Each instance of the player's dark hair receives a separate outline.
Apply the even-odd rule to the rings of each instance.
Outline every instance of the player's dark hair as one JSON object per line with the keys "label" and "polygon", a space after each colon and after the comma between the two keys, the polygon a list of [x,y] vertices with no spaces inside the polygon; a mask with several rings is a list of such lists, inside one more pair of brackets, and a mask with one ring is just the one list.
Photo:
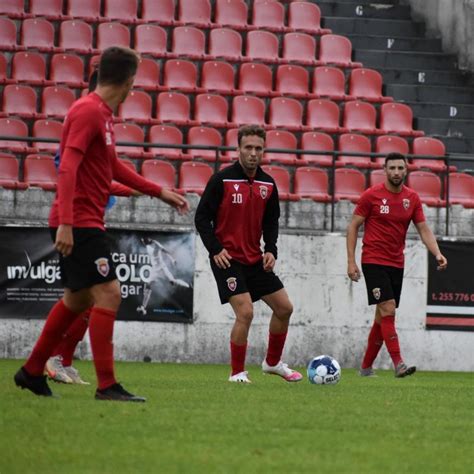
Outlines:
{"label": "player's dark hair", "polygon": [[403,154],[396,152],[392,152],[387,155],[385,159],[385,166],[387,166],[388,161],[395,160],[403,160],[405,163],[406,165],[407,160],[405,156]]}
{"label": "player's dark hair", "polygon": [[98,80],[98,71],[96,68],[92,73],[89,79],[89,83],[88,87],[89,93],[92,92],[96,89]]}
{"label": "player's dark hair", "polygon": [[137,54],[132,50],[128,48],[113,46],[104,50],[100,58],[98,70],[98,85],[122,85],[127,82],[130,78],[136,74],[139,59]]}
{"label": "player's dark hair", "polygon": [[246,136],[251,136],[255,135],[261,138],[265,141],[266,137],[266,133],[264,129],[261,127],[257,125],[244,125],[246,126],[241,126],[238,130],[238,145],[240,146],[242,138]]}

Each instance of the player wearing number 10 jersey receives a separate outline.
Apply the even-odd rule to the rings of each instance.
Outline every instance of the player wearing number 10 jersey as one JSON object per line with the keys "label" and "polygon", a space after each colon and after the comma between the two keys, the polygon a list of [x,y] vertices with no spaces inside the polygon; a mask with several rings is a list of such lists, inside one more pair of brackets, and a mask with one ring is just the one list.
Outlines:
{"label": "player wearing number 10 jersey", "polygon": [[355,251],[359,226],[364,225],[364,233],[361,264],[367,288],[369,305],[376,304],[375,319],[368,338],[368,346],[361,366],[360,375],[365,376],[375,375],[372,366],[384,342],[393,361],[396,377],[403,377],[413,374],[417,367],[408,367],[402,360],[395,324],[395,311],[399,304],[404,270],[404,252],[406,236],[409,225],[413,222],[424,244],[437,260],[439,271],[447,267],[447,261],[440,251],[435,237],[426,222],[420,199],[417,193],[403,184],[407,173],[406,157],[397,153],[392,153],[386,156],[384,168],[386,175],[385,182],[370,188],[363,193],[354,211],[353,218],[347,229],[347,239],[348,275],[355,283],[360,277],[360,271],[355,260]]}

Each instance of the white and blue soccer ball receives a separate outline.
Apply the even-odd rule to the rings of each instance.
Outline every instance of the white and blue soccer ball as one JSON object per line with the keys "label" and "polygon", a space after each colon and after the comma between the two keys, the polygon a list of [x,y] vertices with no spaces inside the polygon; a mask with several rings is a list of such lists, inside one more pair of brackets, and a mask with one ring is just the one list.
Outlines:
{"label": "white and blue soccer ball", "polygon": [[326,355],[321,355],[312,359],[307,366],[307,374],[309,382],[313,384],[317,384],[321,385],[326,384],[337,384],[341,378],[341,368],[337,360],[330,356]]}

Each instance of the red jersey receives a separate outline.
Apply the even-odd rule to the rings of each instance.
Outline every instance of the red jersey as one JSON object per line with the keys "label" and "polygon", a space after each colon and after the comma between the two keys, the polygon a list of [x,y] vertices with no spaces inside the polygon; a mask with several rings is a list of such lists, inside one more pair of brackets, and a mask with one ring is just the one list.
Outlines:
{"label": "red jersey", "polygon": [[[97,93],[92,93],[75,102],[67,114],[64,124],[60,146],[61,160],[59,168],[58,186],[56,196],[51,209],[49,220],[50,227],[57,227],[61,224],[68,224],[77,227],[92,227],[104,229],[104,212],[109,196],[113,191],[112,182],[113,178],[125,185],[149,195],[159,197],[162,189],[129,169],[116,157],[112,110]],[[74,160],[66,153],[67,148],[80,153],[73,154]]]}
{"label": "red jersey", "polygon": [[365,217],[362,253],[362,263],[385,265],[400,268],[404,267],[404,252],[407,230],[412,220],[415,224],[426,221],[419,196],[415,191],[403,185],[401,192],[393,193],[386,189],[385,184],[381,183],[368,189],[362,194],[353,213]]}

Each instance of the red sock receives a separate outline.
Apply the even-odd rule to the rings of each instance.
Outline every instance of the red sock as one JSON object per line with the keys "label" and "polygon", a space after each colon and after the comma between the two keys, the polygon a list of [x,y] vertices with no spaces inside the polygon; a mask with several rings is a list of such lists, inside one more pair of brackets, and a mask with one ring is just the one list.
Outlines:
{"label": "red sock", "polygon": [[52,356],[61,356],[63,366],[67,367],[72,365],[72,359],[76,348],[79,342],[83,339],[88,327],[89,322],[90,310],[87,311],[79,315],[64,334],[62,339],[53,352]]}
{"label": "red sock", "polygon": [[374,321],[374,322],[368,337],[368,343],[364,358],[362,364],[362,369],[371,368],[383,344],[383,338],[382,333],[381,326],[378,322]]}
{"label": "red sock", "polygon": [[269,333],[268,348],[266,357],[266,361],[268,365],[273,366],[277,365],[280,360],[287,335],[287,332],[281,334],[275,334]]}
{"label": "red sock", "polygon": [[388,351],[392,359],[393,363],[395,367],[402,361],[399,344],[398,337],[395,327],[395,315],[382,317],[381,325],[381,329],[384,341]]}
{"label": "red sock", "polygon": [[244,371],[245,367],[245,360],[246,356],[247,344],[241,345],[234,344],[231,340],[230,344],[231,356],[231,364],[232,374],[230,375],[235,375],[239,373]]}
{"label": "red sock", "polygon": [[116,312],[103,308],[93,307],[90,314],[89,331],[92,352],[98,383],[98,388],[102,390],[116,383],[114,372],[113,345],[113,332]]}
{"label": "red sock", "polygon": [[49,313],[40,336],[33,349],[24,367],[29,374],[34,376],[38,376],[43,374],[45,364],[54,349],[60,341],[64,333],[77,316],[77,314],[73,312],[66,307],[61,298],[53,307]]}

